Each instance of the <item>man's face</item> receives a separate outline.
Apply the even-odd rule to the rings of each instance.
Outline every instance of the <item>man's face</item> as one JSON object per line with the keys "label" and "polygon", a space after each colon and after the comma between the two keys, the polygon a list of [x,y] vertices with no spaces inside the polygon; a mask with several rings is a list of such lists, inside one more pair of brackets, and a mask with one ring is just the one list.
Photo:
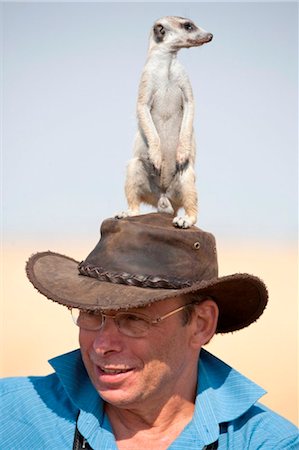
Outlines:
{"label": "man's face", "polygon": [[[146,337],[129,337],[120,333],[113,319],[108,318],[100,331],[88,331],[81,328],[79,338],[83,360],[90,378],[97,391],[105,401],[115,406],[126,408],[144,406],[146,401],[156,405],[161,404],[173,394],[182,395],[189,383],[196,378],[197,353],[190,343],[192,326],[188,324],[183,327],[182,320],[182,311],[151,327]],[[184,304],[182,299],[178,298],[155,303],[148,307],[129,310],[131,312],[140,312],[154,319]]]}

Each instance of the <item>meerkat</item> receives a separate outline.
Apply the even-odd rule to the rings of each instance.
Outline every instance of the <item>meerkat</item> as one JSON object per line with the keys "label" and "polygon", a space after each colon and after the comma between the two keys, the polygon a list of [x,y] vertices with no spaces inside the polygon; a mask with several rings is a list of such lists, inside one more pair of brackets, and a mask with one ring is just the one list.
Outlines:
{"label": "meerkat", "polygon": [[[193,128],[194,108],[194,102],[191,84],[184,68],[177,59],[177,52],[182,48],[198,47],[213,40],[212,34],[198,27],[190,20],[185,18],[168,16],[160,19],[155,22],[150,33],[149,46],[146,63],[140,81],[137,104],[138,129],[134,144],[134,157],[128,162],[125,186],[125,191],[128,204],[128,210],[117,215],[118,218],[140,214],[140,204],[145,203],[157,207],[158,211],[174,215],[173,225],[180,228],[188,228],[197,222],[197,195],[195,183],[195,172],[194,168],[196,148]],[[176,215],[181,207],[185,209],[185,215],[181,216]]]}

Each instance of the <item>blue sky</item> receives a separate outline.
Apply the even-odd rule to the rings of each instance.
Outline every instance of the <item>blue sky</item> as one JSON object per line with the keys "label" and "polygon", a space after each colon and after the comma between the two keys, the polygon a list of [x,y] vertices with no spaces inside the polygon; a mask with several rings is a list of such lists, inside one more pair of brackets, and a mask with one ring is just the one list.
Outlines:
{"label": "blue sky", "polygon": [[176,15],[188,17],[213,34],[215,38],[208,45],[179,52],[178,57],[187,69],[193,88],[196,104],[195,128],[197,144],[196,172],[200,206],[198,226],[212,232],[222,239],[255,239],[282,242],[295,241],[297,234],[297,211],[298,83],[297,79],[298,49],[298,16],[296,3],[196,3],[2,3],[3,42],[2,77],[2,170],[3,174],[2,215],[4,239],[8,241],[30,237],[43,238],[54,236],[83,239],[85,235],[98,235],[100,221],[127,207],[124,192],[125,167],[132,154],[132,146],[136,128],[135,111],[137,91],[141,72],[146,58],[149,31],[154,21],[163,15]]}

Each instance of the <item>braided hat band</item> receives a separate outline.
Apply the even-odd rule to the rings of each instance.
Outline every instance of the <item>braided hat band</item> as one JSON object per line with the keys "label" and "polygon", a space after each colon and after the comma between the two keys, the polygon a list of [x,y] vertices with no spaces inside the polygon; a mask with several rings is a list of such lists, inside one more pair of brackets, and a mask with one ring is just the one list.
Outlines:
{"label": "braided hat band", "polygon": [[176,279],[165,279],[155,276],[136,274],[131,274],[124,272],[120,273],[107,271],[100,267],[93,266],[89,264],[84,264],[83,260],[78,266],[79,273],[82,275],[91,277],[101,281],[109,282],[117,284],[122,284],[130,286],[149,288],[177,289],[180,289],[188,287],[192,285],[191,281],[183,281]]}

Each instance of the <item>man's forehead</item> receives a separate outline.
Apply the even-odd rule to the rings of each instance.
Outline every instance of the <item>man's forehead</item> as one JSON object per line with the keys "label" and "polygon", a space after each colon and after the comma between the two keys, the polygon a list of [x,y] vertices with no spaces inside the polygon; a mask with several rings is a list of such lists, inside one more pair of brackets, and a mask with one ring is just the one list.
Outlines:
{"label": "man's forehead", "polygon": [[165,299],[152,302],[146,305],[141,307],[123,308],[117,310],[108,310],[102,311],[108,314],[115,314],[118,312],[128,312],[145,313],[152,310],[158,310],[163,309],[163,310],[173,306],[179,306],[184,305],[187,301],[187,297],[185,296],[175,296],[177,297],[172,297]]}

